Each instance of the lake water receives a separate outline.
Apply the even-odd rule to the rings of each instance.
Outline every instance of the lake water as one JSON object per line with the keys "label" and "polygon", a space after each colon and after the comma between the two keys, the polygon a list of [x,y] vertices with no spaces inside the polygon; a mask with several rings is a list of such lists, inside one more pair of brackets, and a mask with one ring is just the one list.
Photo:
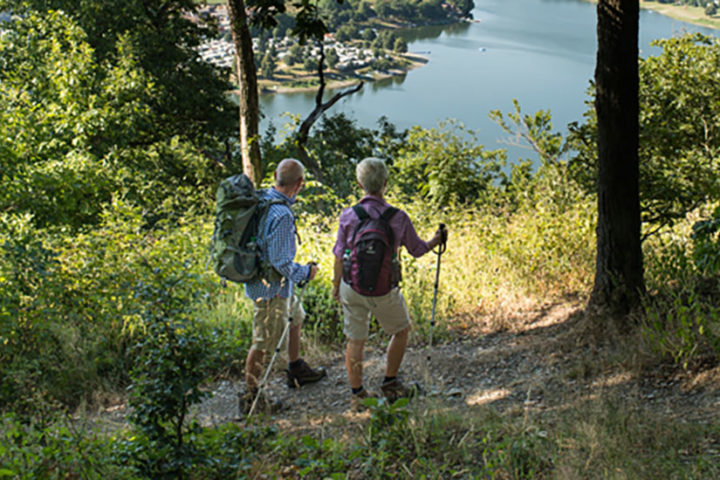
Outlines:
{"label": "lake water", "polygon": [[[362,126],[375,127],[380,116],[384,115],[401,128],[413,126],[434,127],[444,119],[455,118],[477,132],[479,140],[488,149],[507,147],[502,141],[508,136],[487,116],[491,109],[500,109],[504,114],[512,110],[512,100],[517,98],[524,113],[532,113],[541,109],[551,111],[555,130],[565,133],[567,123],[582,118],[587,98],[586,91],[594,74],[596,49],[596,9],[594,4],[579,0],[475,0],[476,8],[473,13],[477,23],[465,23],[442,27],[425,27],[402,33],[409,42],[409,52],[424,52],[429,60],[427,64],[402,76],[365,84],[362,91],[345,98],[331,109],[330,113],[343,111],[353,117]],[[659,48],[649,46],[653,39],[670,37],[684,31],[698,31],[712,36],[716,31],[671,19],[648,10],[640,10],[640,53],[642,57],[660,54]],[[265,116],[261,128],[271,121],[280,128],[286,121],[283,112],[291,112],[303,118],[314,108],[314,93],[265,95],[261,97],[261,109]],[[531,155],[515,148],[509,148],[510,159]]]}

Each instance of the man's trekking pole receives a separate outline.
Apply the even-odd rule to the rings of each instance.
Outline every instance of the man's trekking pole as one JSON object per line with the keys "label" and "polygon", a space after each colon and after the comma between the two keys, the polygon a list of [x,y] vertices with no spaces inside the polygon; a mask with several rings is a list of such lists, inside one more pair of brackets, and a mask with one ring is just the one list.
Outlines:
{"label": "man's trekking pole", "polygon": [[[435,280],[430,325],[429,342],[428,347],[431,348],[433,341],[433,332],[435,324],[435,318],[437,298],[441,263],[441,257],[446,249],[446,239],[447,237],[445,224],[441,223],[439,227],[442,233],[442,242],[438,245],[438,249],[436,253],[437,257],[436,273]],[[427,361],[430,362],[430,349],[428,349]]]}
{"label": "man's trekking pole", "polygon": [[[284,340],[288,333],[293,320],[292,312],[290,313],[282,334],[267,368],[266,369],[264,376],[259,386],[257,392],[247,416],[249,418],[251,417],[260,398],[270,373],[275,360],[284,342]],[[298,284],[300,288],[300,292],[297,299],[297,303],[301,304],[304,293],[307,285],[307,280]],[[290,300],[292,303],[292,296]],[[290,307],[292,307],[291,303]]]}

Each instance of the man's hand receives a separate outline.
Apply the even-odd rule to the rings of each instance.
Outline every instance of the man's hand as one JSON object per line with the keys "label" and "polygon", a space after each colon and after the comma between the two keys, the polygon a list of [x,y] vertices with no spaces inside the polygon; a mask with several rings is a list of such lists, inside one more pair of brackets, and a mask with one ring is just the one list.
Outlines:
{"label": "man's hand", "polygon": [[314,262],[310,262],[309,264],[310,270],[309,274],[308,281],[313,280],[317,274],[318,270],[318,265]]}
{"label": "man's hand", "polygon": [[336,284],[333,284],[332,293],[333,298],[337,301],[340,302],[340,298],[339,291],[340,286],[338,282],[337,286]]}

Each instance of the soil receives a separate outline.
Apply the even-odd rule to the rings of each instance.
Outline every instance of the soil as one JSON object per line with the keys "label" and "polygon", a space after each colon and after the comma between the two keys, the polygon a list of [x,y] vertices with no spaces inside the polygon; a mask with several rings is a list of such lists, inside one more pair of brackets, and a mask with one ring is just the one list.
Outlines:
{"label": "soil", "polygon": [[[501,413],[507,411],[538,413],[569,408],[582,402],[602,397],[626,399],[642,405],[667,418],[701,422],[720,421],[720,368],[714,360],[701,364],[693,371],[685,371],[669,363],[650,363],[621,351],[635,346],[618,341],[597,340],[585,316],[581,302],[570,300],[523,312],[503,322],[514,327],[497,332],[489,327],[498,323],[482,316],[456,322],[450,333],[451,340],[441,345],[411,345],[407,350],[401,370],[401,378],[405,383],[418,382],[423,392],[416,401],[458,410],[490,406]],[[352,412],[342,349],[307,358],[312,365],[326,368],[328,375],[323,381],[291,390],[285,385],[284,359],[279,359],[269,379],[267,390],[270,395],[282,401],[285,408],[276,415],[260,419],[292,432],[323,428],[337,420],[362,421],[369,414]],[[242,393],[241,382],[225,379],[210,386],[213,395],[193,410],[196,417],[205,426],[247,421],[238,415],[238,394]],[[384,346],[376,345],[365,349],[364,376],[366,388],[377,390],[384,374]],[[123,404],[103,411],[102,417],[116,428],[125,423],[126,409]]]}

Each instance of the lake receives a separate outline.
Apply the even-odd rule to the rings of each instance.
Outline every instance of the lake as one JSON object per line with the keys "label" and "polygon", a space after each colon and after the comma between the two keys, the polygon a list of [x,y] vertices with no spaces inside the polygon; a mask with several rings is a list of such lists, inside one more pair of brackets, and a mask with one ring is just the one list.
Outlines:
{"label": "lake", "polygon": [[[596,9],[594,4],[580,0],[475,0],[474,18],[480,22],[414,29],[402,33],[408,42],[410,52],[424,52],[430,62],[399,77],[365,84],[362,91],[345,98],[328,112],[344,112],[356,119],[360,126],[375,127],[380,116],[384,115],[401,129],[417,125],[428,128],[447,118],[459,119],[469,129],[478,130],[479,141],[489,149],[508,147],[503,141],[508,136],[487,116],[490,110],[499,109],[505,114],[513,109],[512,100],[517,98],[524,113],[532,113],[541,109],[551,111],[555,130],[565,133],[568,122],[581,119],[586,109],[587,89],[594,74],[596,49]],[[650,41],[687,31],[715,34],[714,30],[678,21],[648,10],[640,10],[640,56],[659,55],[660,49],[650,46]],[[262,95],[260,103],[264,118],[261,129],[271,120],[278,128],[287,122],[284,112],[299,114],[303,119],[314,107],[314,93]],[[535,156],[516,148],[509,148],[509,159]]]}

